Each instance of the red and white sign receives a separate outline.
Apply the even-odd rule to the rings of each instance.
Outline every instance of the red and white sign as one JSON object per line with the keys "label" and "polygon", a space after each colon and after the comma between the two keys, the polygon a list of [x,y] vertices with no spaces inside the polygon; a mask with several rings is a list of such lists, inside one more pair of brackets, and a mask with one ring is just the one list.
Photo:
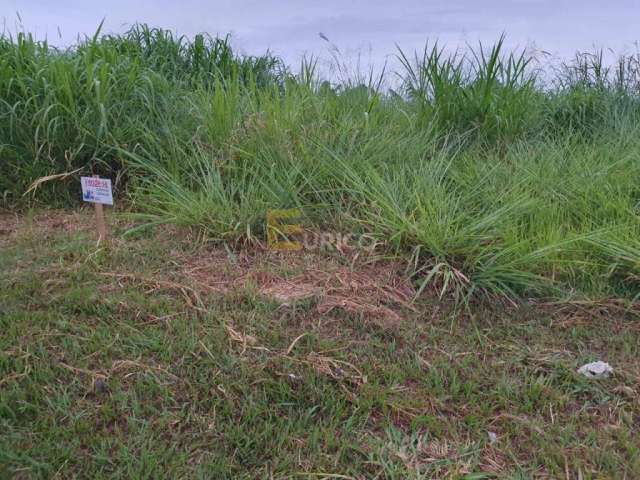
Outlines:
{"label": "red and white sign", "polygon": [[82,192],[84,201],[94,203],[113,205],[112,185],[110,179],[103,179],[95,177],[81,177]]}

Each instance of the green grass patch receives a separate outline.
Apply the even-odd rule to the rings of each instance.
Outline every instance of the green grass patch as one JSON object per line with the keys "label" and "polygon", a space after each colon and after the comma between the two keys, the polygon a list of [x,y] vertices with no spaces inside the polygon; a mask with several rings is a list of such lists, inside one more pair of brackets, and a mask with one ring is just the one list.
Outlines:
{"label": "green grass patch", "polygon": [[[385,254],[403,257],[411,266],[409,272],[418,286],[464,302],[477,297],[518,299],[540,297],[637,300],[640,290],[639,217],[640,147],[640,60],[635,54],[606,65],[601,54],[582,53],[553,72],[537,72],[534,58],[523,52],[507,52],[502,37],[492,46],[481,45],[453,52],[435,43],[419,54],[398,51],[401,72],[344,78],[339,82],[323,81],[313,60],[305,60],[299,69],[288,68],[273,56],[245,57],[234,53],[228,38],[183,37],[139,24],[123,35],[95,35],[62,52],[24,33],[0,38],[0,192],[4,206],[72,204],[79,200],[78,175],[96,173],[113,177],[118,201],[151,225],[170,224],[195,228],[210,240],[220,242],[256,242],[263,239],[268,209],[300,208],[310,229],[321,231],[338,227],[343,234],[366,233],[377,241]],[[24,196],[32,181],[55,175]]]}
{"label": "green grass patch", "polygon": [[[435,298],[423,298],[392,327],[363,314],[334,311],[320,315],[309,303],[284,308],[242,289],[226,295],[200,293],[197,303],[178,288],[198,288],[182,275],[181,257],[211,253],[189,240],[158,232],[123,240],[124,223],[116,223],[114,244],[96,248],[88,214],[57,222],[44,220],[58,214],[47,214],[2,230],[0,256],[0,414],[0,476],[20,478],[80,477],[138,478],[173,477],[206,478],[514,478],[633,478],[640,475],[640,446],[637,437],[640,337],[637,320],[619,303],[531,304],[517,308],[475,302],[467,311],[450,308]],[[576,374],[577,367],[596,358],[610,362],[617,373],[607,380],[591,381]],[[291,267],[283,262],[283,276]]]}

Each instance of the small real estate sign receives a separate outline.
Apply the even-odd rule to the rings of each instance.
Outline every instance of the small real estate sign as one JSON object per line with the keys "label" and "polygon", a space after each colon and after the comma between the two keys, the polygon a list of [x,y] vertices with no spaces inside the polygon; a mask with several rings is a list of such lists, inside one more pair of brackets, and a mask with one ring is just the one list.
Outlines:
{"label": "small real estate sign", "polygon": [[81,182],[83,198],[84,201],[94,203],[100,204],[113,205],[113,200],[111,180],[94,177],[81,177]]}

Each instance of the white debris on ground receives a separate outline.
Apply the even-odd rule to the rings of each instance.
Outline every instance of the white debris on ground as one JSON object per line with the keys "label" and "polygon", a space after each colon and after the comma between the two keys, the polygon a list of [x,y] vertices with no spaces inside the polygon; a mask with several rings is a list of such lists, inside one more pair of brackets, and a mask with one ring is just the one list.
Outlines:
{"label": "white debris on ground", "polygon": [[607,363],[602,361],[597,361],[595,362],[589,363],[582,366],[578,369],[578,373],[583,375],[588,378],[596,379],[601,378],[606,378],[610,376],[613,372],[613,368]]}

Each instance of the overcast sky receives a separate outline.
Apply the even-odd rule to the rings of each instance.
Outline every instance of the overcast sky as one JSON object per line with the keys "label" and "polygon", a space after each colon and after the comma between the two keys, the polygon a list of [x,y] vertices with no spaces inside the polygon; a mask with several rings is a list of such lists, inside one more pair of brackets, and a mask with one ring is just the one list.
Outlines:
{"label": "overcast sky", "polygon": [[532,47],[568,58],[574,51],[600,47],[611,48],[618,52],[635,50],[640,37],[640,0],[325,0],[185,0],[179,1],[149,0],[0,0],[0,19],[4,20],[5,30],[25,29],[36,33],[39,38],[47,37],[54,44],[70,44],[81,34],[92,34],[101,20],[105,18],[105,30],[111,32],[121,31],[136,22],[144,22],[189,35],[201,32],[220,34],[232,33],[235,45],[246,53],[259,54],[269,49],[295,65],[305,53],[327,56],[328,44],[319,35],[320,31],[349,58],[355,58],[359,51],[364,62],[379,63],[395,51],[395,44],[409,51],[421,48],[427,39],[438,39],[450,46],[491,42],[506,31],[509,46]]}

